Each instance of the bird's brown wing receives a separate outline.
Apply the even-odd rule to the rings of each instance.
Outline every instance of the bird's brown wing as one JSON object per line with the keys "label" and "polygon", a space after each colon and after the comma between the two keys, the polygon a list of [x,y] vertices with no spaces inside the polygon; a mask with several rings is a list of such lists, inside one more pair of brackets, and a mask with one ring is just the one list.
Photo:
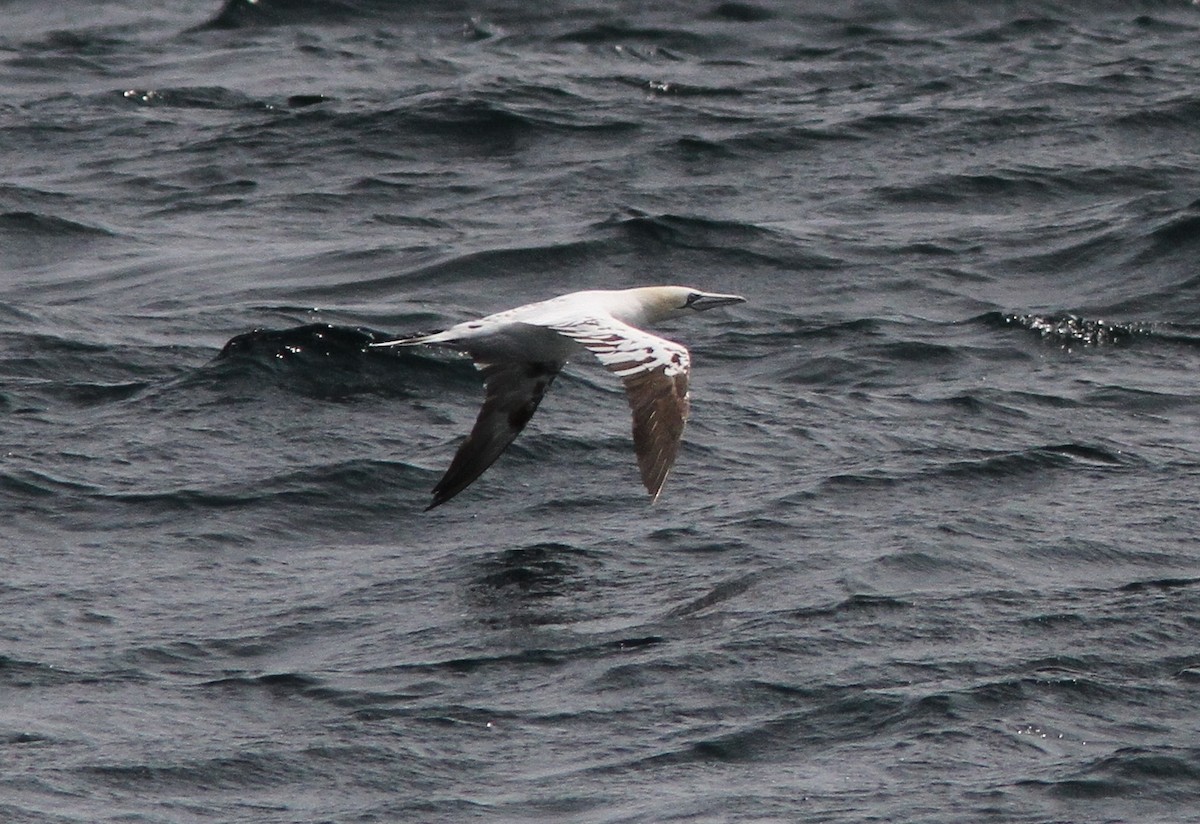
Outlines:
{"label": "bird's brown wing", "polygon": [[575,340],[590,351],[610,370],[623,379],[633,418],[633,439],[642,480],[650,495],[656,499],[677,456],[689,410],[688,386],[690,363],[689,351],[681,345],[612,319],[602,318],[561,324],[550,327]]}

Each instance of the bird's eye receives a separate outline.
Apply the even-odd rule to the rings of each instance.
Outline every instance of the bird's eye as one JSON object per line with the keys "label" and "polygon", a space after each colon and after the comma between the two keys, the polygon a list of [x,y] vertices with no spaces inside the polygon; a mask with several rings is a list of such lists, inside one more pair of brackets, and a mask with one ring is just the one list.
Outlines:
{"label": "bird's eye", "polygon": [[688,296],[685,303],[685,308],[690,307],[693,303],[701,298],[701,294],[696,292],[691,292]]}

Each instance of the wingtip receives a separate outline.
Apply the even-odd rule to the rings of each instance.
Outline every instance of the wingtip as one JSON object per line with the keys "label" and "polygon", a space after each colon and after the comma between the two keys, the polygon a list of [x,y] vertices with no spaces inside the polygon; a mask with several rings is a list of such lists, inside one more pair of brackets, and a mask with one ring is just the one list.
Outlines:
{"label": "wingtip", "polygon": [[647,491],[650,497],[650,505],[653,505],[657,503],[665,485],[666,477],[664,476],[659,482],[656,487],[647,486]]}

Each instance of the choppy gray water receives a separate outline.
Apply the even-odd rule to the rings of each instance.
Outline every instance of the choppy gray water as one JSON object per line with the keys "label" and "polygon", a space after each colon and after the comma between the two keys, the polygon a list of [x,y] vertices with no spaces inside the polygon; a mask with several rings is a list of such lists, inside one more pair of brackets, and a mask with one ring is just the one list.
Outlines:
{"label": "choppy gray water", "polygon": [[[15,822],[685,821],[1172,822],[1200,820],[1200,265],[1200,9],[1188,2],[549,3],[266,0],[228,4],[5,3],[0,55],[0,820]],[[475,415],[482,390],[471,364],[431,351],[384,358],[361,350],[366,335],[429,329],[565,291],[666,282],[745,294],[751,302],[661,330],[693,351],[693,415],[678,464],[659,502],[649,507],[638,479],[619,385],[594,362],[570,365],[516,445],[468,492],[427,515],[428,494]],[[225,341],[257,328],[264,333],[220,358]]]}

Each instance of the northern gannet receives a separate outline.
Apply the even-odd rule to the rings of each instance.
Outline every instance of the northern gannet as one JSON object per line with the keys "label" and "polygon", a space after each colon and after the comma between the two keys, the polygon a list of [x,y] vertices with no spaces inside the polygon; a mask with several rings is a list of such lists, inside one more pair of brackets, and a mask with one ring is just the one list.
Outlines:
{"label": "northern gannet", "polygon": [[475,481],[503,452],[527,424],[556,375],[581,348],[592,352],[602,364],[623,380],[633,417],[633,438],[642,480],[653,500],[657,498],[677,454],[688,411],[689,351],[683,346],[637,328],[677,315],[742,302],[743,296],[707,293],[686,287],[660,286],[618,290],[594,290],[571,293],[458,324],[443,331],[371,344],[375,347],[442,346],[468,354],[482,373],[486,389],[484,404],[472,429],[434,490],[429,510],[449,500]]}

